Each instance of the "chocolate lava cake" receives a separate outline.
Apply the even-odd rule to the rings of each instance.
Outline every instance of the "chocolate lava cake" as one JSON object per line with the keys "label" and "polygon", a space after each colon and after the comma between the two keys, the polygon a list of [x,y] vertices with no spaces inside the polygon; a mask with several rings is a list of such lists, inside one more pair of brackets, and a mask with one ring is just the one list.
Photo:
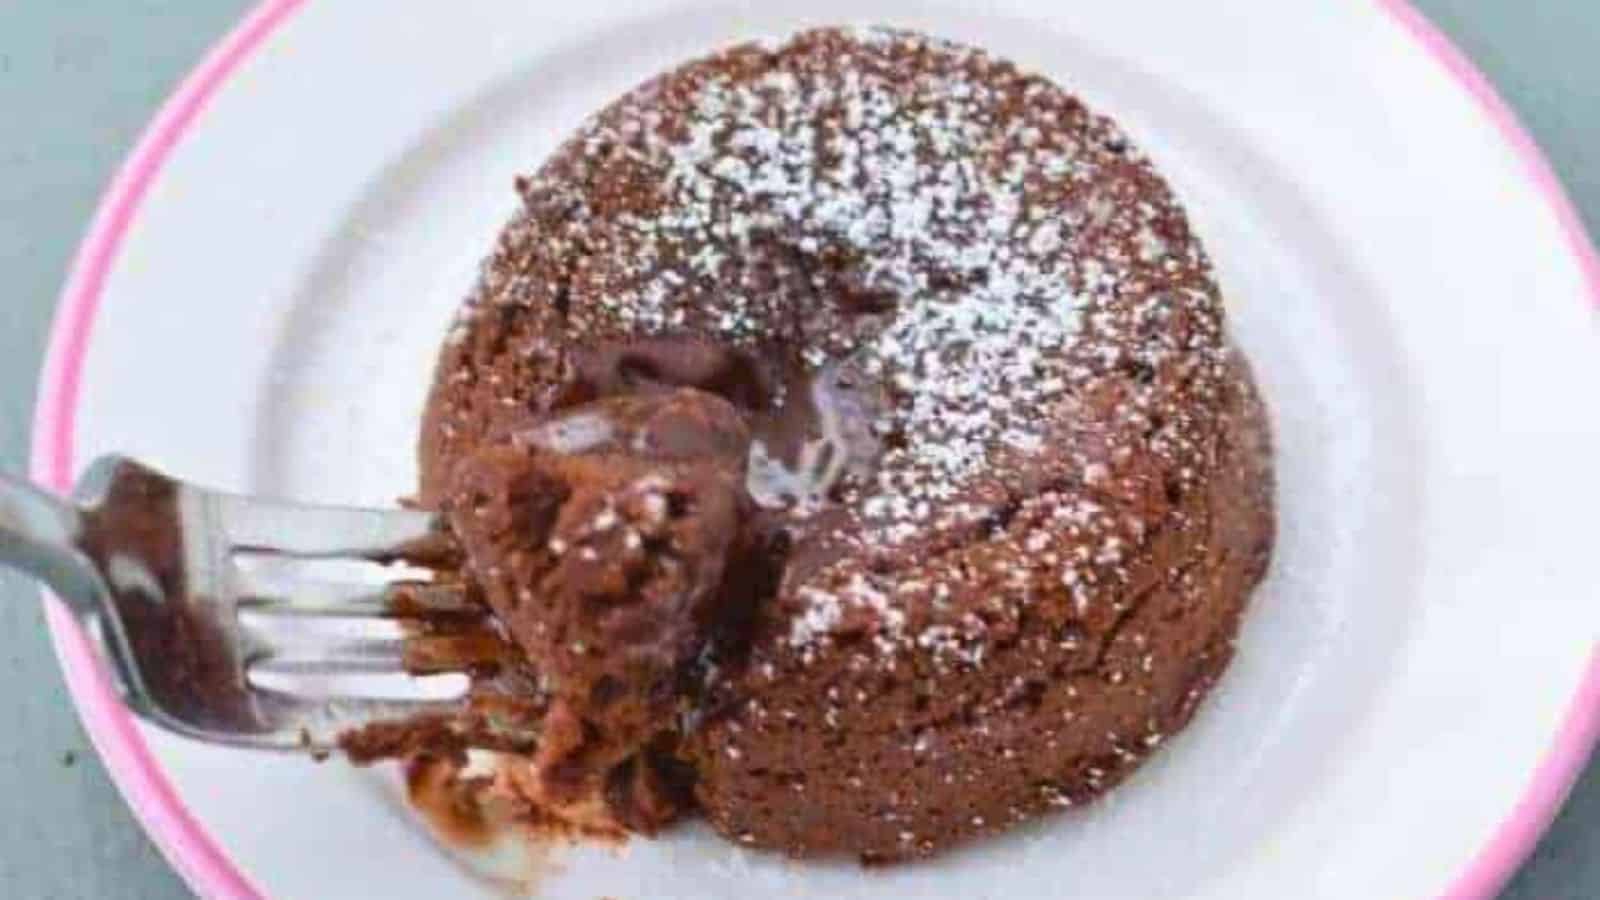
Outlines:
{"label": "chocolate lava cake", "polygon": [[972,48],[892,29],[819,29],[780,42],[740,45],[658,76],[598,113],[516,189],[522,200],[444,344],[422,429],[420,502],[444,511],[466,552],[465,570],[525,659],[527,753],[506,763],[531,801],[590,812],[642,831],[694,810],[732,841],[796,855],[851,854],[869,862],[917,858],[1106,792],[1187,722],[1227,665],[1246,600],[1267,565],[1274,532],[1266,419],[1246,366],[1226,338],[1222,300],[1207,258],[1170,188],[1116,126],[1049,81]]}

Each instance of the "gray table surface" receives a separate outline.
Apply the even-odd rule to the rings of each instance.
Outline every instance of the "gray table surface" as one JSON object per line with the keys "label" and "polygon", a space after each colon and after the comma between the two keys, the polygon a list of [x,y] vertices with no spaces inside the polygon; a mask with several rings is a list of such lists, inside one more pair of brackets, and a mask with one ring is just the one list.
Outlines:
{"label": "gray table surface", "polygon": [[[0,0],[0,270],[8,286],[0,334],[0,466],[16,470],[25,465],[34,388],[47,325],[62,274],[108,177],[158,103],[197,58],[252,3],[242,0]],[[0,898],[175,898],[189,895],[124,807],[80,729],[49,648],[34,588],[16,577],[0,574],[0,679],[11,688],[0,699],[0,721],[12,722],[0,746]],[[1582,208],[1592,233],[1600,233],[1600,5],[1593,0],[1418,0],[1418,5],[1479,63],[1531,127]],[[1591,765],[1550,833],[1504,895],[1517,900],[1600,897],[1600,765]]]}

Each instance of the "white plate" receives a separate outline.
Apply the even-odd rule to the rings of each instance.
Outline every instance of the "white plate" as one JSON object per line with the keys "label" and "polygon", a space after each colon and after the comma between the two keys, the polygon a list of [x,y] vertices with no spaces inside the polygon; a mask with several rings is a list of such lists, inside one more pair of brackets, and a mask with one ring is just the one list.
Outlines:
{"label": "white plate", "polygon": [[[1237,662],[1193,726],[1107,802],[925,864],[864,872],[852,864],[800,865],[733,848],[695,827],[613,852],[557,849],[524,875],[548,897],[1221,897],[1410,897],[1490,893],[1552,811],[1594,737],[1600,585],[1591,568],[1600,453],[1600,336],[1586,245],[1508,122],[1493,120],[1416,41],[1436,40],[1402,7],[1263,1],[931,4],[894,0],[822,0],[799,12],[779,4],[419,2],[264,4],[183,88],[112,191],[67,294],[42,398],[37,472],[57,482],[97,453],[122,450],[215,485],[322,501],[388,503],[411,488],[416,417],[443,328],[512,203],[511,175],[533,168],[585,114],[653,72],[727,42],[825,22],[888,21],[975,43],[1049,74],[1125,124],[1178,186],[1220,268],[1236,335],[1255,362],[1275,418],[1281,480],[1279,553],[1242,636]],[[430,843],[384,774],[202,746],[127,723],[108,702],[77,636],[55,618],[72,689],[106,759],[155,836],[200,892],[212,896],[436,898],[500,895]]]}

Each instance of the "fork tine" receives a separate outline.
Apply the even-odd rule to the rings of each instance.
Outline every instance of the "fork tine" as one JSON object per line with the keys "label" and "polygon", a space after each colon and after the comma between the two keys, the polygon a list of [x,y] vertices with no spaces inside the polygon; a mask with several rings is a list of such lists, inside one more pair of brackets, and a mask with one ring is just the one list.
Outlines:
{"label": "fork tine", "polygon": [[423,675],[465,671],[470,667],[500,664],[514,657],[514,650],[508,642],[485,628],[462,632],[385,637],[356,637],[311,633],[289,636],[275,635],[271,648],[261,652],[247,664],[248,671],[275,674],[397,673]]}
{"label": "fork tine", "polygon": [[334,649],[372,647],[384,642],[399,642],[411,637],[412,631],[402,620],[364,615],[279,615],[252,609],[240,610],[238,620],[242,642],[248,648],[247,659],[253,660],[290,653],[326,652]]}
{"label": "fork tine", "polygon": [[312,700],[290,692],[267,688],[255,688],[269,702],[301,707],[302,714],[315,713],[310,718],[336,723],[338,729],[342,730],[379,721],[399,721],[409,716],[424,713],[460,711],[460,699],[395,699],[342,697]]}
{"label": "fork tine", "polygon": [[237,602],[239,612],[270,616],[305,618],[372,618],[393,616],[385,592],[368,586],[350,585],[316,585],[284,596],[263,596],[253,593],[242,594]]}
{"label": "fork tine", "polygon": [[[358,653],[347,656],[301,654],[269,656],[253,663],[247,668],[250,676],[304,676],[327,677],[347,675],[370,675],[405,674],[401,662],[401,654],[397,652],[391,655],[367,655]],[[252,682],[252,688],[258,690],[264,689],[262,685]]]}
{"label": "fork tine", "polygon": [[385,557],[404,551],[408,545],[424,543],[438,535],[436,513],[416,510],[378,510],[305,505],[222,493],[210,493],[208,510],[235,550],[266,552],[305,557]]}
{"label": "fork tine", "polygon": [[255,687],[265,706],[274,710],[275,730],[244,739],[254,745],[286,749],[337,750],[341,735],[374,723],[403,721],[417,716],[440,715],[449,716],[460,710],[461,699],[452,699],[310,698],[293,692],[264,687]]}
{"label": "fork tine", "polygon": [[404,673],[405,638],[340,639],[317,635],[304,635],[288,646],[279,646],[258,655],[246,665],[247,673],[309,675]]}
{"label": "fork tine", "polygon": [[469,598],[466,586],[458,582],[397,581],[384,585],[332,582],[309,579],[258,578],[256,573],[236,572],[236,585],[238,610],[272,615],[313,617],[328,616],[416,617],[435,614],[479,615],[484,611]]}
{"label": "fork tine", "polygon": [[258,583],[255,579],[241,578],[236,583],[238,611],[242,613],[288,617],[389,617],[388,591],[376,585],[314,581],[310,580],[290,583],[275,582],[270,584]]}

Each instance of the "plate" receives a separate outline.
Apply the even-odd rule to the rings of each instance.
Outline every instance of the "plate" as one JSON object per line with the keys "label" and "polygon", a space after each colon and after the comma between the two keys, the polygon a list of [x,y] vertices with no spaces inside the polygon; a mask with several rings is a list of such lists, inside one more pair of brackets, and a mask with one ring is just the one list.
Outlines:
{"label": "plate", "polygon": [[[1539,154],[1477,75],[1404,4],[1162,3],[935,3],[875,0],[807,4],[640,2],[566,5],[505,0],[319,3],[267,0],[212,52],[159,115],[107,196],[63,297],[41,392],[34,474],[59,487],[96,454],[120,450],[217,486],[330,502],[389,503],[412,487],[415,425],[436,345],[512,204],[511,175],[533,168],[587,113],[647,76],[719,45],[827,22],[898,23],[982,46],[1048,74],[1122,122],[1172,179],[1218,263],[1235,334],[1257,366],[1278,435],[1282,526],[1277,557],[1241,638],[1237,661],[1194,725],[1107,801],[924,864],[864,872],[851,863],[799,864],[731,847],[696,826],[624,848],[502,849],[498,870],[541,897],[620,897],[1278,897],[1289,883],[1303,896],[1490,896],[1532,845],[1585,759],[1600,725],[1600,583],[1590,569],[1600,435],[1592,399],[1600,378],[1600,263]],[[71,690],[102,756],[148,830],[198,892],[209,897],[494,897],[506,890],[434,844],[398,795],[393,773],[202,746],[134,724],[113,700],[81,636],[57,609],[50,618]]]}

